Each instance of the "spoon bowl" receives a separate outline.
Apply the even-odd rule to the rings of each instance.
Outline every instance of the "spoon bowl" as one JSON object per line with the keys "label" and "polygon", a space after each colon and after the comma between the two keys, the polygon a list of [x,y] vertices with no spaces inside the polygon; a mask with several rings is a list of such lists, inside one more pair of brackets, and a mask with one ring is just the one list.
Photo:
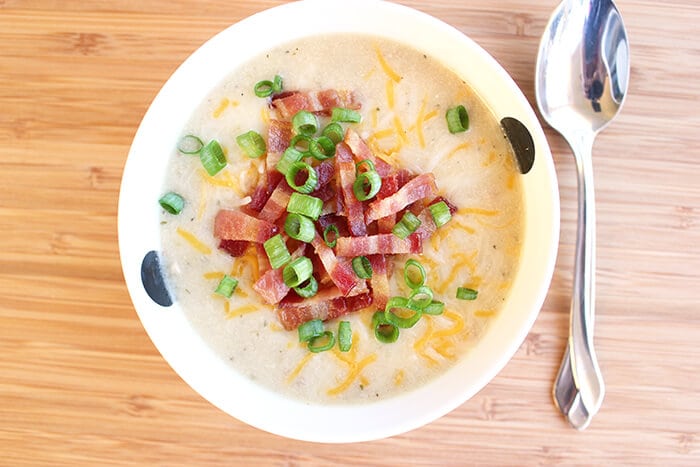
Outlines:
{"label": "spoon bowl", "polygon": [[585,429],[602,404],[605,388],[593,345],[593,333],[595,298],[595,210],[592,162],[592,149],[595,136],[613,120],[619,112],[627,94],[630,64],[629,48],[626,31],[620,14],[612,0],[564,0],[553,13],[542,37],[538,55],[535,80],[537,104],[544,119],[566,139],[575,157],[578,176],[578,219],[574,279],[568,344],[553,390],[555,403],[576,429]]}

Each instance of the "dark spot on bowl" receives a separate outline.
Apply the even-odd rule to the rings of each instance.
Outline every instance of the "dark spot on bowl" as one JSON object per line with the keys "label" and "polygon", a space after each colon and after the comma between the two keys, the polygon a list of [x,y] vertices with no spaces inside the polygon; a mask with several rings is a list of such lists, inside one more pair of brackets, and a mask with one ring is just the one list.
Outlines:
{"label": "dark spot on bowl", "polygon": [[171,306],[173,302],[168,292],[160,265],[159,257],[157,251],[149,251],[144,257],[141,267],[141,275],[142,283],[146,292],[153,301],[162,306],[167,307]]}
{"label": "dark spot on bowl", "polygon": [[511,117],[504,117],[500,123],[514,151],[521,174],[527,174],[531,169],[534,164],[535,154],[534,142],[530,133],[523,123],[516,119]]}

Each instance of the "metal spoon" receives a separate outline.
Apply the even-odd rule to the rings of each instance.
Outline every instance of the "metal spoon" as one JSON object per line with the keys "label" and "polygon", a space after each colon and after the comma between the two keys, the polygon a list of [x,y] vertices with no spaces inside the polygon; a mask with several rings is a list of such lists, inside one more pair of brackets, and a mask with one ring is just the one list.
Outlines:
{"label": "metal spoon", "polygon": [[629,72],[629,49],[626,32],[619,12],[611,0],[564,0],[553,13],[541,39],[536,70],[536,96],[539,109],[544,119],[566,139],[575,157],[578,175],[578,222],[571,316],[568,345],[555,384],[553,393],[556,404],[572,425],[579,430],[586,428],[602,404],[605,388],[593,346],[595,249],[595,213],[592,162],[592,148],[595,137],[619,112],[627,92]]}

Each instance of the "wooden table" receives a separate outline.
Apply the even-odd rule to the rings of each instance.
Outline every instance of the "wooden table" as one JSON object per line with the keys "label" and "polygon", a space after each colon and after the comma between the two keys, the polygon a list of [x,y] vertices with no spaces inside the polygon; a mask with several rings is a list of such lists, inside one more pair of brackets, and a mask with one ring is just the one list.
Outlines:
{"label": "wooden table", "polygon": [[[393,439],[352,445],[319,445],[283,439],[247,426],[210,405],[184,383],[161,358],[141,326],[124,285],[117,248],[117,205],[120,177],[132,137],[150,101],[180,62],[212,35],[244,17],[282,1],[92,0],[0,0],[0,464],[96,465],[111,464],[327,465],[332,463],[385,465],[546,464],[700,464],[700,164],[699,144],[700,46],[697,39],[700,8],[696,0],[665,2],[619,0],[632,47],[631,91],[620,118],[597,139],[594,151],[598,209],[598,261],[596,345],[608,388],[604,406],[585,432],[572,430],[554,407],[550,393],[566,340],[576,214],[575,167],[568,147],[554,131],[546,129],[559,175],[562,219],[560,251],[551,289],[537,322],[513,360],[485,389],[458,409],[427,426]],[[487,49],[514,77],[534,106],[533,72],[539,38],[556,1],[515,0],[495,1],[403,0],[457,27]]]}

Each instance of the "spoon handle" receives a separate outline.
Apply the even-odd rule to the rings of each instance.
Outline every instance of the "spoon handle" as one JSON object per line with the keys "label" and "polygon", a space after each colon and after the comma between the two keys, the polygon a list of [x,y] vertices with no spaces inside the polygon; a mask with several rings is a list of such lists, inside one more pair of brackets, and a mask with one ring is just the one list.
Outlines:
{"label": "spoon handle", "polygon": [[598,364],[593,344],[593,333],[595,305],[595,203],[592,160],[592,152],[594,133],[581,133],[568,140],[575,157],[578,176],[578,218],[575,263],[570,323],[569,346],[573,375],[583,403],[591,416],[597,413],[602,403],[605,391],[603,379]]}

